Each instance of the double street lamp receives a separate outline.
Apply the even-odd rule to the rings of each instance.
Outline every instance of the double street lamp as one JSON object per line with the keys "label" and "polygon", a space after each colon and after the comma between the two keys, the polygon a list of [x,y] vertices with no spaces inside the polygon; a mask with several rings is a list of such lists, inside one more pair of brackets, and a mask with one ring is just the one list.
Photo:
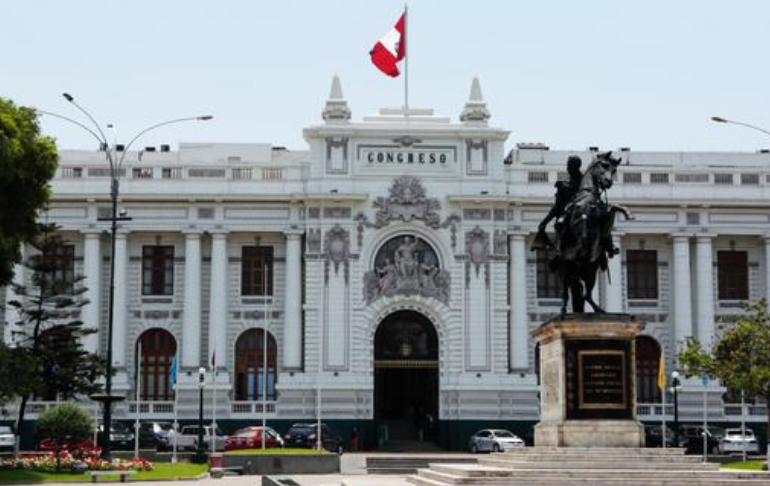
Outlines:
{"label": "double street lamp", "polygon": [[[205,463],[207,459],[205,442],[204,441],[203,401],[206,377],[206,370],[204,367],[200,367],[198,372],[199,374],[199,380],[198,384],[199,390],[199,408],[198,429],[198,433],[196,453],[194,457],[194,462],[199,463]],[[212,430],[212,432],[209,438],[214,444],[215,436],[215,431]]]}
{"label": "double street lamp", "polygon": [[42,114],[62,119],[78,126],[88,132],[98,141],[100,150],[104,150],[109,164],[111,212],[109,218],[96,218],[100,220],[106,220],[111,222],[110,234],[111,240],[110,273],[110,283],[107,330],[107,349],[104,393],[92,395],[92,399],[103,403],[102,436],[101,440],[102,452],[102,459],[111,460],[111,451],[110,436],[112,421],[112,403],[123,399],[122,396],[112,394],[112,386],[113,364],[112,360],[113,346],[114,300],[115,290],[115,259],[117,226],[118,222],[132,219],[117,210],[119,191],[119,181],[123,163],[132,145],[143,135],[162,126],[190,121],[207,121],[214,118],[210,115],[180,118],[166,121],[152,125],[138,132],[123,148],[118,157],[118,145],[111,146],[101,126],[89,112],[76,102],[73,96],[67,93],[63,93],[63,97],[85,115],[91,123],[92,127],[66,116],[42,110],[37,111]]}

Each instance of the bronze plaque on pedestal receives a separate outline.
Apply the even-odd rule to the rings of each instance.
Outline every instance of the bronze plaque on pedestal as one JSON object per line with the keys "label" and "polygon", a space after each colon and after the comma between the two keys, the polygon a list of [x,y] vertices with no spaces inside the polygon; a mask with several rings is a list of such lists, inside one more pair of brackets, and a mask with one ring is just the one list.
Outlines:
{"label": "bronze plaque on pedestal", "polygon": [[583,410],[592,409],[623,409],[627,408],[625,353],[620,350],[615,351],[609,350],[579,350],[577,355],[578,361],[578,390],[579,408]]}
{"label": "bronze plaque on pedestal", "polygon": [[567,417],[573,419],[613,418],[619,419],[632,417],[632,388],[634,381],[629,371],[633,369],[631,361],[631,342],[620,340],[577,340],[566,342],[567,410]]}

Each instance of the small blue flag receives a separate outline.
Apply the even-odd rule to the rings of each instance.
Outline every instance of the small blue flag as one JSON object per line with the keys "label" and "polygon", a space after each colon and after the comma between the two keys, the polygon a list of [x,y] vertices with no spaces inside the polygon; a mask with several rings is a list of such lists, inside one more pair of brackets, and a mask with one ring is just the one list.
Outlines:
{"label": "small blue flag", "polygon": [[172,386],[175,386],[177,382],[177,372],[178,368],[177,359],[177,355],[175,354],[172,360],[170,370],[170,379]]}

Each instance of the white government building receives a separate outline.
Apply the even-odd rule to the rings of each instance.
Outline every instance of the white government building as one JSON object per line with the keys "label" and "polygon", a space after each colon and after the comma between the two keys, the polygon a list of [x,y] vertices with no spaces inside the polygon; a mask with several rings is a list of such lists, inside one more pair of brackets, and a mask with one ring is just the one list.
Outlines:
{"label": "white government building", "polygon": [[[197,418],[198,370],[216,356],[217,420],[226,432],[267,418],[281,433],[294,421],[314,421],[318,413],[347,438],[355,426],[363,443],[372,446],[388,431],[388,440],[415,439],[417,427],[425,430],[423,437],[451,448],[462,448],[473,430],[501,425],[527,435],[538,418],[538,379],[531,331],[560,310],[557,283],[538,254],[528,249],[535,230],[553,201],[555,181],[565,176],[567,156],[578,155],[586,168],[597,149],[555,151],[542,144],[520,143],[506,153],[509,131],[488,125],[490,115],[476,79],[457,122],[426,109],[386,109],[355,122],[336,77],[320,123],[303,129],[309,149],[298,151],[257,143],[229,144],[182,143],[176,152],[166,146],[127,154],[119,202],[133,220],[120,223],[115,250],[114,388],[128,398],[116,406],[117,420],[134,420],[137,346],[142,342],[141,419],[170,420],[174,405],[168,370],[177,351],[180,361],[178,414],[183,421]],[[663,409],[656,383],[661,349],[669,373],[680,341],[691,335],[710,343],[722,323],[735,322],[742,302],[770,296],[770,156],[765,150],[754,153],[640,152],[623,148],[615,152],[624,158],[609,199],[630,208],[636,220],[618,222],[614,240],[622,254],[610,261],[611,284],[603,277],[598,294],[607,311],[634,313],[647,323],[637,345],[639,418],[659,422]],[[85,346],[106,353],[110,250],[109,223],[97,218],[109,215],[109,171],[104,152],[61,150],[48,219],[61,225],[72,246],[74,272],[85,274],[91,302],[83,311],[86,324],[99,330]],[[743,409],[721,386],[694,378],[685,381],[678,401],[681,421],[703,421],[703,391],[707,389],[709,421],[762,423],[765,404],[749,402]],[[9,344],[19,337],[7,310],[4,337]],[[211,373],[206,390],[206,418],[212,417]],[[51,403],[33,402],[30,419]],[[670,395],[666,417],[674,418]],[[26,273],[19,267],[16,279],[23,282]]]}

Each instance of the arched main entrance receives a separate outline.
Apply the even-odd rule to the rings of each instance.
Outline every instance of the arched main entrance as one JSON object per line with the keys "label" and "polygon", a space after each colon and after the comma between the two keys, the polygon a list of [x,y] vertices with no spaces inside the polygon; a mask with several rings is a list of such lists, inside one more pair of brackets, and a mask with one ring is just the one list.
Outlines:
{"label": "arched main entrance", "polygon": [[374,341],[374,404],[375,420],[380,428],[380,440],[386,428],[388,441],[411,441],[434,442],[436,437],[439,397],[438,337],[433,324],[422,314],[412,311],[398,311],[384,318],[377,329]]}

